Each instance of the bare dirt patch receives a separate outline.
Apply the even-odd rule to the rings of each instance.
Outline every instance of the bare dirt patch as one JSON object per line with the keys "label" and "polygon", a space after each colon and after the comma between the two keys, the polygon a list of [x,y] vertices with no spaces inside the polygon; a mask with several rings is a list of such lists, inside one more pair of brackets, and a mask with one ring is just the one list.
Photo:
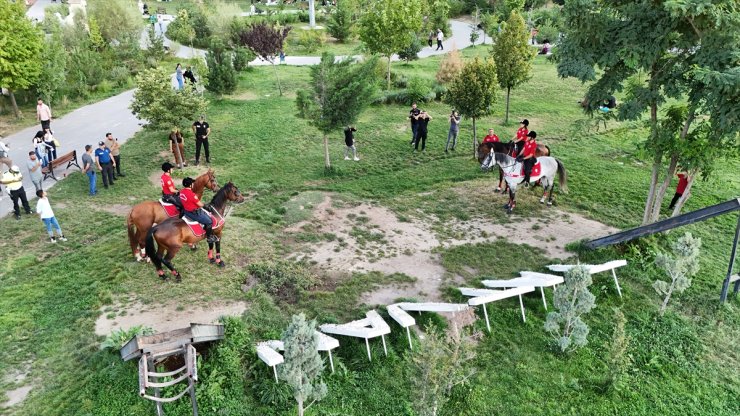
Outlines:
{"label": "bare dirt patch", "polygon": [[109,319],[106,309],[102,311],[101,316],[97,319],[95,330],[96,334],[104,336],[110,334],[113,330],[126,329],[136,326],[147,326],[152,328],[157,332],[167,331],[188,326],[191,323],[215,323],[222,316],[241,315],[247,307],[246,302],[235,302],[229,303],[219,302],[197,305],[179,305],[172,303],[161,305],[144,305],[138,302],[128,305],[119,305],[114,308],[116,316]]}
{"label": "bare dirt patch", "polygon": [[122,204],[107,204],[103,206],[96,205],[95,208],[118,216],[127,216],[130,212],[133,206]]}
{"label": "bare dirt patch", "polygon": [[11,407],[23,402],[34,387],[30,385],[26,385],[12,390],[6,391],[5,395],[6,394],[8,398],[3,407]]}
{"label": "bare dirt patch", "polygon": [[255,93],[251,91],[243,91],[237,94],[226,96],[230,99],[237,100],[251,101],[249,100],[256,100],[260,98],[260,96]]}
{"label": "bare dirt patch", "polygon": [[347,272],[378,271],[386,274],[403,273],[416,279],[414,283],[400,287],[394,286],[384,287],[365,294],[362,301],[367,304],[389,304],[400,298],[416,298],[422,300],[439,300],[441,296],[439,288],[445,273],[439,254],[434,249],[460,245],[494,241],[500,238],[505,238],[512,243],[529,245],[543,250],[551,258],[565,259],[572,255],[564,249],[567,243],[612,233],[617,230],[577,214],[568,213],[554,208],[546,211],[537,218],[519,220],[515,222],[499,224],[478,219],[437,223],[435,227],[448,227],[443,234],[457,237],[445,239],[439,238],[430,225],[431,221],[419,221],[401,222],[395,214],[386,207],[368,203],[354,204],[340,204],[327,194],[324,201],[314,206],[312,219],[294,224],[284,230],[290,235],[295,235],[297,241],[301,241],[300,235],[310,235],[322,241],[308,243],[297,257],[314,261],[325,270]]}

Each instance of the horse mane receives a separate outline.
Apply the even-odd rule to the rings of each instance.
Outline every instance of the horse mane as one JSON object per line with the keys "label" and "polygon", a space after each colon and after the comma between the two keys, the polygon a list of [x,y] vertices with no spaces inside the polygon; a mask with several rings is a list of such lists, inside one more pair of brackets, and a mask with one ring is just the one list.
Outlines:
{"label": "horse mane", "polygon": [[494,155],[496,161],[499,166],[502,166],[506,164],[510,164],[510,160],[514,159],[510,156],[504,153],[499,152],[495,152]]}
{"label": "horse mane", "polygon": [[233,182],[229,182],[218,190],[213,197],[211,201],[210,206],[217,209],[218,208],[223,207],[225,203],[227,198],[227,194],[234,186]]}

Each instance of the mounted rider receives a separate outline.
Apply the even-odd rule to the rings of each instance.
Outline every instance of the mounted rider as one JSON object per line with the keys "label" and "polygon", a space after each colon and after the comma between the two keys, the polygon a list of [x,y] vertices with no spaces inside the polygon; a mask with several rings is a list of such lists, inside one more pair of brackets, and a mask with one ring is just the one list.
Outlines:
{"label": "mounted rider", "polygon": [[515,139],[513,141],[514,143],[513,152],[511,156],[514,157],[521,154],[522,150],[527,139],[529,122],[527,119],[523,119],[520,123],[520,128],[517,130]]}
{"label": "mounted rider", "polygon": [[533,167],[537,161],[535,155],[537,147],[536,138],[538,134],[534,131],[530,131],[527,135],[527,139],[523,146],[522,152],[517,158],[518,161],[523,161],[524,167],[524,181],[525,187],[528,187],[531,173]]}
{"label": "mounted rider", "polygon": [[182,203],[184,214],[185,217],[192,221],[196,221],[202,224],[205,229],[208,243],[214,243],[218,241],[218,238],[214,235],[212,226],[213,224],[211,217],[202,209],[205,205],[193,191],[192,188],[194,181],[191,177],[185,177],[182,182],[183,188],[180,192],[179,197]]}
{"label": "mounted rider", "polygon": [[171,176],[174,166],[168,162],[162,163],[162,169],[163,173],[160,178],[160,182],[162,187],[162,202],[170,203],[176,206],[180,212],[180,218],[183,214],[183,206],[179,197],[179,192],[175,186]]}

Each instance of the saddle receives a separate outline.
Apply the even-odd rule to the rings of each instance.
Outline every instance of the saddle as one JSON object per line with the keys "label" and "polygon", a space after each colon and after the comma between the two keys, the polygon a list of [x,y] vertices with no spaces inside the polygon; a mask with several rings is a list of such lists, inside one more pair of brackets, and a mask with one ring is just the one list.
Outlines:
{"label": "saddle", "polygon": [[[538,161],[533,165],[530,176],[530,180],[534,180],[538,178],[541,174],[541,163]],[[522,163],[522,167],[519,173],[513,173],[507,174],[505,175],[511,177],[515,178],[524,177],[524,167]]]}
{"label": "saddle", "polygon": [[179,216],[179,211],[177,206],[171,203],[165,202],[161,199],[159,201],[161,205],[165,212],[170,218]]}
{"label": "saddle", "polygon": [[[199,238],[205,236],[206,232],[204,226],[200,223],[196,221],[192,221],[185,216],[181,219],[187,224],[194,236]],[[221,217],[216,217],[213,213],[206,211],[210,217],[213,224],[212,228],[215,230],[223,226],[226,221]]]}

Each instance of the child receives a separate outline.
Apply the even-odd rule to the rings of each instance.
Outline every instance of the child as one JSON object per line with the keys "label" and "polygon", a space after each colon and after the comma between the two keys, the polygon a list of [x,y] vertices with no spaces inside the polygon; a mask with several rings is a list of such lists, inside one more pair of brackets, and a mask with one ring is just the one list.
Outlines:
{"label": "child", "polygon": [[63,234],[59,224],[55,217],[50,205],[46,192],[42,190],[38,190],[36,194],[39,199],[36,207],[36,211],[45,225],[50,238],[50,243],[56,243],[57,241],[53,234],[52,225],[55,228],[61,241],[67,241]]}
{"label": "child", "polygon": [[672,210],[675,206],[675,205],[682,196],[688,184],[688,177],[686,171],[681,171],[676,175],[679,179],[675,194],[669,206],[669,210]]}
{"label": "child", "polygon": [[357,131],[355,127],[351,126],[347,126],[344,130],[346,147],[344,153],[344,160],[350,160],[349,155],[350,149],[352,152],[354,161],[358,161],[361,160],[357,157],[356,148],[354,142],[354,137],[353,133]]}

